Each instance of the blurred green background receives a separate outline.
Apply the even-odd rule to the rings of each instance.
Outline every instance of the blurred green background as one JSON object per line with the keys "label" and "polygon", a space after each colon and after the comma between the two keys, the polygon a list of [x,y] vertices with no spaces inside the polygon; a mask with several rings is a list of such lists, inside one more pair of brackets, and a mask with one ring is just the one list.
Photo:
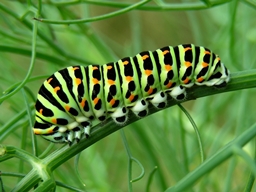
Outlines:
{"label": "blurred green background", "polygon": [[[128,56],[132,56],[144,50],[152,50],[169,45],[173,46],[186,43],[191,43],[209,48],[219,55],[231,72],[247,70],[255,68],[256,54],[256,4],[251,1],[210,1],[213,5],[217,2],[221,5],[206,7],[200,0],[188,1],[169,1],[162,2],[158,0],[150,2],[140,8],[108,18],[92,22],[56,25],[48,23],[39,22],[36,50],[37,54],[30,81],[26,83],[23,90],[3,100],[0,107],[0,144],[13,145],[32,153],[31,144],[31,127],[26,110],[26,101],[33,106],[38,91],[44,79],[59,69],[72,65],[104,64]],[[200,165],[200,156],[197,139],[191,124],[179,108],[175,106],[161,111],[129,125],[123,129],[127,139],[127,143],[133,156],[145,167],[145,176],[140,180],[132,184],[134,191],[145,191],[151,171],[157,168],[150,186],[150,191],[163,191],[176,183],[190,171]],[[202,137],[206,158],[210,157],[222,147],[251,126],[255,121],[255,90],[251,89],[215,95],[183,103],[198,126]],[[128,191],[128,158],[120,132],[120,130],[101,140],[81,153],[78,168],[82,184],[74,170],[74,158],[60,166],[54,173],[56,180],[87,191]],[[0,1],[0,93],[22,81],[28,72],[31,60],[32,32],[33,20],[38,1],[32,1],[29,7],[29,1]],[[251,170],[239,156],[233,156],[200,180],[189,191],[222,191],[237,192],[242,191],[245,187]],[[103,4],[93,4],[88,1],[76,2],[72,4],[60,4],[66,1],[52,1],[44,0],[42,4],[41,18],[60,21],[94,17],[122,9],[122,1],[95,1]],[[31,167],[27,164],[16,159],[11,159],[0,164],[0,172],[28,173]],[[2,176],[3,182],[6,191],[10,191],[20,179],[12,177]],[[39,153],[43,152],[50,143],[37,135]],[[133,178],[137,177],[142,171],[134,162],[132,170]],[[253,157],[254,151],[254,143],[250,142],[244,149]],[[114,2],[112,6],[103,5],[104,2]],[[57,186],[57,191],[70,191],[62,188]],[[136,1],[125,1],[130,5]],[[62,146],[55,144],[54,150]],[[119,9],[113,5],[120,5]]]}

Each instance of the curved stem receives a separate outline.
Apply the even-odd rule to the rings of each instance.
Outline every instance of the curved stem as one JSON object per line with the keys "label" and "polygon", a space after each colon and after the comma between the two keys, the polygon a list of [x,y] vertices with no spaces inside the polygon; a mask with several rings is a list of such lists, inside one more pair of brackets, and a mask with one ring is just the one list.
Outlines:
{"label": "curved stem", "polygon": [[[205,9],[223,4],[230,2],[232,0],[225,0],[227,1],[219,0],[204,0],[202,1],[195,2],[189,3],[191,2],[185,3],[163,3],[155,5],[147,5],[136,7],[136,10],[155,11],[165,11],[190,10],[194,10]],[[83,0],[82,2],[89,4],[97,5],[102,6],[106,6],[119,8],[123,8],[131,5],[131,3],[120,2],[116,2],[97,0]],[[60,2],[54,1],[49,4],[53,4],[57,6],[63,6],[74,5],[80,3],[80,1],[70,1]]]}
{"label": "curved stem", "polygon": [[185,115],[186,115],[190,122],[193,127],[197,137],[200,154],[201,162],[202,164],[205,158],[204,155],[203,145],[202,143],[203,143],[201,138],[199,130],[196,124],[193,119],[185,108],[180,104],[178,104],[178,105]]}
{"label": "curved stem", "polygon": [[114,17],[115,16],[125,13],[143,5],[144,4],[145,4],[152,0],[144,0],[137,3],[129,5],[129,6],[117,11],[112,12],[107,14],[94,17],[93,17],[86,19],[69,20],[63,21],[59,21],[46,19],[38,18],[33,18],[36,20],[44,23],[59,24],[69,24],[86,23],[101,20]]}

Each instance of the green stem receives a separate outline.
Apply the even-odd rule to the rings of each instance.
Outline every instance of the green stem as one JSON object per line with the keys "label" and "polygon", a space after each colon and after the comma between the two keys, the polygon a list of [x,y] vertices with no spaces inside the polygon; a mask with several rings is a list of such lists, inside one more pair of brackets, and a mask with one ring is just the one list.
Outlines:
{"label": "green stem", "polygon": [[33,22],[33,29],[32,40],[31,55],[31,59],[29,68],[27,73],[25,77],[21,83],[22,84],[20,84],[13,90],[7,94],[2,96],[0,99],[0,103],[9,97],[10,97],[20,90],[27,82],[32,73],[35,62],[36,54],[36,44],[37,40],[36,42],[37,34],[37,24],[38,26],[37,22]]}
{"label": "green stem", "polygon": [[132,4],[120,10],[109,13],[104,15],[93,17],[86,19],[69,20],[61,21],[52,20],[39,18],[34,18],[35,20],[46,23],[57,24],[71,24],[84,23],[96,21],[105,19],[114,17],[115,16],[128,12],[147,3],[152,0],[145,0],[138,2],[139,3]]}
{"label": "green stem", "polygon": [[155,174],[158,168],[156,165],[153,170],[150,172],[148,180],[146,187],[146,192],[150,192],[150,184],[152,183],[153,177]]}
{"label": "green stem", "polygon": [[256,136],[256,124],[252,126],[235,139],[220,150],[216,153],[210,158],[208,159],[202,164],[194,170],[188,174],[182,179],[174,186],[170,188],[167,189],[166,192],[177,192],[184,191],[194,184],[194,183],[206,174],[207,174],[213,169],[222,163],[234,154],[234,146],[242,147],[248,142]]}
{"label": "green stem", "polygon": [[202,141],[199,130],[198,129],[196,124],[193,119],[183,106],[180,104],[178,104],[178,105],[185,115],[186,115],[190,122],[193,127],[197,137],[199,148],[201,160],[201,163],[203,163],[204,159],[204,154]]}
{"label": "green stem", "polygon": [[[204,2],[200,1],[191,3],[161,3],[161,5],[147,5],[136,7],[136,10],[155,11],[171,11],[190,10],[197,10],[210,8],[216,6],[230,2],[231,0],[224,0],[226,1],[220,0],[216,0],[212,1],[208,0],[204,0]],[[83,0],[82,2],[95,5],[106,6],[120,8],[124,8],[131,5],[131,3],[119,2],[104,1],[98,0]],[[82,3],[79,1],[71,1],[59,2],[57,1],[49,3],[58,6],[63,6],[74,5],[80,3]]]}

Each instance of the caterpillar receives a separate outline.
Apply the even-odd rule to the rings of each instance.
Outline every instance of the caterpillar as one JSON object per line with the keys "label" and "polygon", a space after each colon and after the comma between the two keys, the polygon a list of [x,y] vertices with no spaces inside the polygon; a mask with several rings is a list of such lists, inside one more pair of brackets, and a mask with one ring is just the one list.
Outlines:
{"label": "caterpillar", "polygon": [[71,66],[58,71],[45,80],[39,90],[35,106],[36,111],[34,129],[35,135],[41,135],[49,141],[62,143],[67,142],[71,145],[74,141],[78,142],[84,137],[89,137],[92,120],[96,119],[103,121],[110,116],[119,126],[127,122],[129,109],[139,117],[145,117],[148,113],[148,108],[149,102],[158,108],[164,108],[167,103],[167,94],[177,100],[184,100],[186,97],[186,89],[192,87],[194,84],[200,86],[204,85],[209,86],[214,86],[218,88],[226,86],[230,79],[230,72],[221,62],[220,57],[207,48],[190,44],[184,44],[173,47],[168,46],[152,51],[145,51],[138,54],[133,57],[127,57],[120,60],[102,65],[76,66]]}

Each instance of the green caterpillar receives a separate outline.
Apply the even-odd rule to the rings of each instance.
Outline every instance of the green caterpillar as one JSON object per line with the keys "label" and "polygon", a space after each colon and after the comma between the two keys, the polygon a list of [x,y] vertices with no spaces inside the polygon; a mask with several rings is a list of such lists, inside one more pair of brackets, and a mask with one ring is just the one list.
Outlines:
{"label": "green caterpillar", "polygon": [[191,44],[185,44],[173,47],[169,46],[153,51],[148,51],[142,52],[133,57],[127,57],[114,62],[103,65],[77,66],[68,67],[56,72],[46,80],[40,88],[35,106],[36,110],[34,133],[54,142],[65,142],[72,143],[90,135],[91,121],[95,118],[103,122],[109,115],[118,124],[122,125],[127,121],[129,109],[139,117],[145,117],[148,113],[148,106],[149,102],[158,108],[165,108],[167,101],[167,94],[177,100],[183,100],[186,96],[186,89],[194,85],[202,85],[220,87],[226,86],[230,79],[230,72],[220,60],[219,56],[204,47]]}

